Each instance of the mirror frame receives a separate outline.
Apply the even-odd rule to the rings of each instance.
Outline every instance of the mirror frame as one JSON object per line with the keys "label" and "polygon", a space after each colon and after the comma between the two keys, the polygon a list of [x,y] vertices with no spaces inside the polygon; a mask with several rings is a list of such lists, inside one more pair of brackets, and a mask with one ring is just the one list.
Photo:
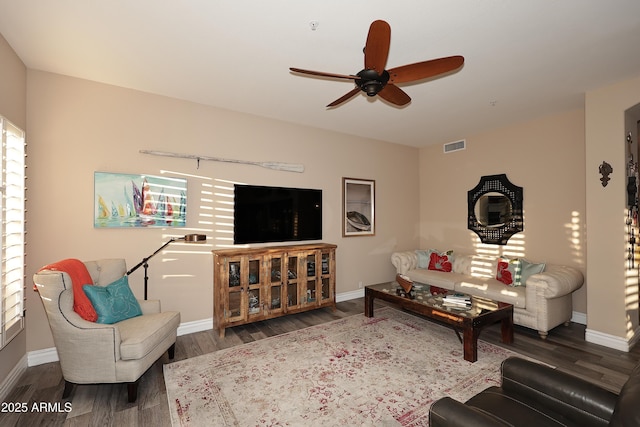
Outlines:
{"label": "mirror frame", "polygon": [[[473,189],[468,191],[468,229],[474,231],[479,237],[482,243],[491,244],[506,245],[510,237],[519,232],[524,231],[523,222],[523,188],[512,184],[504,173],[496,175],[482,176],[478,184]],[[499,226],[486,226],[481,224],[478,220],[475,213],[475,206],[477,201],[484,195],[491,192],[499,193],[507,197],[511,203],[512,209],[512,215],[509,221]]]}

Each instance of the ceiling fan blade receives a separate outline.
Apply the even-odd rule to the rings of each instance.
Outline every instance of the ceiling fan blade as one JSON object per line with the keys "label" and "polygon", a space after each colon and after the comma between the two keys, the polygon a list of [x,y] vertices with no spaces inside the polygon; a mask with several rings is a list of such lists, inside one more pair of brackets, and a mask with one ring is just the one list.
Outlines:
{"label": "ceiling fan blade", "polygon": [[307,74],[317,76],[336,78],[347,79],[357,79],[360,77],[353,75],[347,75],[331,73],[322,72],[302,69],[296,68],[290,68],[290,71],[298,73]]}
{"label": "ceiling fan blade", "polygon": [[393,84],[388,83],[378,94],[382,98],[391,103],[399,106],[403,106],[409,103],[412,99],[403,90]]}
{"label": "ceiling fan blade", "polygon": [[451,56],[412,64],[398,67],[388,70],[390,77],[389,82],[394,84],[415,81],[435,76],[455,70],[464,64],[464,56]]}
{"label": "ceiling fan blade", "polygon": [[385,68],[389,51],[391,30],[389,25],[387,22],[380,20],[376,20],[371,24],[368,35],[364,51],[365,59],[365,69],[374,69],[378,74],[382,74]]}
{"label": "ceiling fan blade", "polygon": [[348,100],[358,93],[359,91],[360,93],[360,88],[356,87],[346,94],[331,103],[327,105],[327,108],[338,106],[340,104]]}

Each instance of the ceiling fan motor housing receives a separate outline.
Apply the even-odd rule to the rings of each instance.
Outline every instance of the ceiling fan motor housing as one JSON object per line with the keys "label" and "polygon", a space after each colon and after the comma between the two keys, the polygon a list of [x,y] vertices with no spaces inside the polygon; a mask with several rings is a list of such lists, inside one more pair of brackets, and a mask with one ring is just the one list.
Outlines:
{"label": "ceiling fan motor housing", "polygon": [[355,74],[360,78],[355,81],[356,85],[370,97],[377,95],[386,85],[390,77],[389,73],[385,69],[380,75],[373,69],[365,69]]}

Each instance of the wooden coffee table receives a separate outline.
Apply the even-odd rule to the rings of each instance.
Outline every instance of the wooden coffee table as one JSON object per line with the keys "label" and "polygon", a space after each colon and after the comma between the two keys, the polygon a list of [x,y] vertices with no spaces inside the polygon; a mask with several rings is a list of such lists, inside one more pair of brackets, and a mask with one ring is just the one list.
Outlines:
{"label": "wooden coffee table", "polygon": [[[445,305],[443,297],[447,295],[462,295],[457,293],[427,285],[416,285],[408,295],[396,282],[388,282],[365,287],[365,302],[364,313],[366,317],[373,317],[374,298],[378,298],[395,304],[406,310],[416,313],[446,325],[452,326],[462,343],[464,351],[464,359],[470,362],[477,362],[477,341],[483,327],[501,321],[501,337],[503,343],[511,344],[514,338],[513,321],[513,305],[489,299],[471,296],[470,308]],[[460,338],[459,330],[463,332],[463,338]]]}

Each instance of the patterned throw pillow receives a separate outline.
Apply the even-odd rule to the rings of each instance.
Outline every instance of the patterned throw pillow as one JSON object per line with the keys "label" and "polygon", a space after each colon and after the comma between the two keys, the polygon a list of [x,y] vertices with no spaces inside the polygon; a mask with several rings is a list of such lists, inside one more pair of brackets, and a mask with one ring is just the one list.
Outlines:
{"label": "patterned throw pillow", "polygon": [[546,266],[546,263],[532,263],[523,258],[510,259],[503,257],[498,259],[496,279],[509,286],[526,286],[526,282],[531,275],[543,272]]}
{"label": "patterned throw pillow", "polygon": [[141,307],[130,289],[127,275],[104,287],[87,285],[83,286],[83,289],[96,311],[98,315],[97,323],[107,324],[111,324],[134,317],[142,315]]}
{"label": "patterned throw pillow", "polygon": [[496,279],[506,285],[511,286],[520,286],[521,276],[521,261],[518,259],[510,259],[502,257],[498,259],[497,268]]}
{"label": "patterned throw pillow", "polygon": [[436,270],[446,272],[452,272],[453,256],[453,251],[451,250],[441,253],[435,250],[429,250],[429,259],[428,270]]}

